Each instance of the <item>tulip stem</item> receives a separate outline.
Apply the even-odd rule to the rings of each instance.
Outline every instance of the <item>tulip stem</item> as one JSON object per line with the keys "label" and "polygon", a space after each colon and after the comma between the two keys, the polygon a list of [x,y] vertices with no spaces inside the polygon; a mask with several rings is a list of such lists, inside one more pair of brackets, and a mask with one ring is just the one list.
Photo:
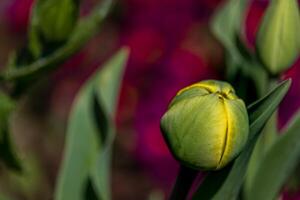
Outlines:
{"label": "tulip stem", "polygon": [[170,200],[185,200],[187,197],[191,187],[196,177],[197,177],[198,171],[195,170],[181,165],[179,170],[178,177],[177,175],[175,186],[174,184],[172,192],[169,199]]}

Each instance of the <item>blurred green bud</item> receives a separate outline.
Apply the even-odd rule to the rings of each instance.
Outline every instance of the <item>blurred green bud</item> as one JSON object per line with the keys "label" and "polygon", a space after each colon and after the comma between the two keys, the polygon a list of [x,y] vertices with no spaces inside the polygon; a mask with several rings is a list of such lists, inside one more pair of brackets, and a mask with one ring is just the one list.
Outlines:
{"label": "blurred green bud", "polygon": [[214,80],[207,80],[189,86],[179,91],[170,104],[168,110],[161,119],[161,129],[165,139],[172,153],[182,164],[195,169],[213,170],[217,170],[222,168],[236,157],[241,151],[247,142],[249,129],[248,114],[244,102],[236,96],[234,89],[228,83]]}
{"label": "blurred green bud", "polygon": [[297,58],[299,54],[300,46],[300,18],[298,4],[296,0],[272,0],[267,10],[260,26],[257,38],[256,45],[257,50],[260,58],[263,63],[271,74],[276,75],[290,67]]}
{"label": "blurred green bud", "polygon": [[37,31],[42,37],[44,39],[51,42],[60,42],[65,40],[69,37],[73,30],[76,24],[78,18],[79,12],[79,5],[78,0],[38,0],[36,6],[34,10],[32,22]]}

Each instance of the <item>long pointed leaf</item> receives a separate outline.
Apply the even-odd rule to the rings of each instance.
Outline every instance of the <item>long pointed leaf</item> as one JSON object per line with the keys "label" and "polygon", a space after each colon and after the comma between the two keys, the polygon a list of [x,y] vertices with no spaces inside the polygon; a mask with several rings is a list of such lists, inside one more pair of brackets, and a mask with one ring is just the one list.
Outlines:
{"label": "long pointed leaf", "polygon": [[239,156],[232,165],[227,167],[220,171],[213,173],[209,174],[194,195],[192,200],[203,200],[210,199],[217,200],[232,199],[236,199],[237,196],[243,183],[249,160],[255,144],[260,133],[266,123],[281,101],[287,92],[291,84],[291,80],[284,81],[263,98],[252,104],[248,108],[249,117],[250,125],[250,133],[248,142],[242,153]]}
{"label": "long pointed leaf", "polygon": [[300,111],[290,124],[288,128],[284,134],[272,145],[270,149],[266,154],[254,178],[254,180],[247,199],[264,200],[272,200],[277,196],[288,177],[297,166],[300,156]]}
{"label": "long pointed leaf", "polygon": [[[91,171],[91,177],[97,192],[101,199],[110,199],[109,189],[110,171],[110,162],[112,150],[112,145],[114,138],[115,132],[114,128],[113,123],[110,119],[114,119],[115,117],[116,106],[118,94],[115,92],[120,90],[121,81],[123,73],[123,67],[127,57],[127,52],[123,51],[118,58],[116,57],[112,62],[108,63],[107,67],[103,69],[100,75],[96,77],[95,84],[95,93],[100,101],[98,103],[103,103],[98,108],[102,107],[106,117],[108,123],[106,127],[99,127],[103,134],[105,135],[102,142],[102,146],[101,151],[96,160]],[[102,109],[95,109],[95,111],[99,111]],[[97,87],[98,85],[103,87]]]}
{"label": "long pointed leaf", "polygon": [[111,146],[114,136],[114,129],[112,121],[114,115],[114,111],[125,64],[128,54],[127,50],[120,50],[109,62],[105,64],[103,69],[99,70],[82,88],[76,98],[71,113],[68,126],[66,142],[66,148],[55,194],[55,200],[65,200],[69,199],[76,200],[80,200],[85,199],[86,190],[92,188],[100,199],[106,200],[110,199],[109,184],[109,168],[110,162]]}
{"label": "long pointed leaf", "polygon": [[230,57],[236,61],[241,59],[240,54],[238,51],[236,44],[236,38],[240,35],[243,30],[242,24],[245,16],[244,17],[244,12],[248,4],[248,0],[227,0],[222,7],[218,10],[216,15],[214,17],[212,23],[212,30],[215,35],[224,46],[230,55]]}

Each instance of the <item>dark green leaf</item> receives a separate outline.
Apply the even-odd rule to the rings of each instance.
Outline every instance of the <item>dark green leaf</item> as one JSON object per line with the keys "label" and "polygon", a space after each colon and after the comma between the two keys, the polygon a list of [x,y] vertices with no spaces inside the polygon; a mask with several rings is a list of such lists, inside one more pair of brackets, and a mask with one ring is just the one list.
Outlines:
{"label": "dark green leaf", "polygon": [[[227,0],[217,11],[212,22],[212,30],[217,39],[221,42],[225,49],[226,74],[226,78],[234,87],[239,95],[247,104],[262,96],[261,94],[265,92],[264,87],[266,83],[266,74],[265,70],[257,60],[254,55],[247,47],[245,43],[245,30],[244,26],[245,20],[245,14],[249,4],[250,0]],[[255,88],[252,87],[254,83]]]}
{"label": "dark green leaf", "polygon": [[201,200],[211,200],[236,199],[237,196],[243,183],[249,160],[253,150],[255,144],[262,129],[281,101],[290,87],[291,81],[287,79],[280,84],[268,94],[248,107],[248,111],[250,124],[250,132],[248,142],[246,146],[242,152],[238,157],[233,163],[232,166],[229,166],[220,171],[209,174],[194,195],[193,200]]}
{"label": "dark green leaf", "polygon": [[[71,112],[68,126],[64,159],[62,164],[55,195],[55,199],[60,200],[72,199],[73,200],[82,200],[86,194],[87,190],[92,188],[101,200],[105,200],[110,199],[110,190],[109,188],[111,148],[114,137],[114,127],[112,121],[114,119],[116,103],[122,78],[124,67],[128,54],[127,50],[122,50],[117,54],[100,70],[83,86],[76,98]],[[87,187],[87,183],[92,184],[93,187]]]}
{"label": "dark green leaf", "polygon": [[300,156],[300,111],[290,124],[285,133],[279,137],[279,138],[271,147],[262,160],[254,179],[250,189],[249,195],[246,199],[265,200],[270,200],[275,199],[288,177],[293,171],[297,166]]}
{"label": "dark green leaf", "polygon": [[227,0],[223,6],[215,13],[217,13],[214,17],[212,23],[212,30],[215,35],[224,46],[228,52],[230,57],[236,62],[240,62],[241,58],[240,51],[239,53],[236,44],[236,40],[240,35],[243,30],[242,24],[244,19],[244,13],[247,6],[248,5],[247,0]]}
{"label": "dark green leaf", "polygon": [[5,163],[4,164],[10,168],[18,171],[22,169],[21,168],[19,161],[17,157],[11,140],[10,141],[9,128],[9,119],[10,115],[15,107],[15,103],[7,96],[1,92],[0,93],[0,160]]}

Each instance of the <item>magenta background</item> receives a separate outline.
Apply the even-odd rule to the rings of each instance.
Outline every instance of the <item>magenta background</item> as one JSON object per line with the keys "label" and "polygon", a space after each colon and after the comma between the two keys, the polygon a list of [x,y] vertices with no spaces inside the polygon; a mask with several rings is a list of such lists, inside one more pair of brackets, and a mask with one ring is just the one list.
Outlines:
{"label": "magenta background", "polygon": [[[125,134],[133,134],[128,137],[134,140],[129,146],[129,150],[154,183],[168,191],[175,176],[178,166],[171,156],[162,138],[159,128],[159,121],[170,100],[179,89],[189,84],[203,79],[214,78],[222,79],[221,69],[224,65],[223,49],[214,39],[208,31],[208,23],[213,12],[222,0],[120,0],[121,16],[118,20],[110,20],[97,38],[97,43],[88,45],[82,51],[65,63],[59,71],[54,74],[55,85],[51,88],[51,110],[57,117],[66,118],[75,93],[83,82],[96,67],[106,59],[118,48],[125,45],[130,47],[131,52],[126,71],[119,105],[117,122],[119,127],[119,135],[123,134],[122,138],[126,138]],[[1,19],[10,38],[22,38],[24,42],[32,0],[6,0],[1,7]],[[289,71],[282,76],[283,80],[288,77],[293,78],[292,86],[287,96],[280,107],[278,128],[282,128],[298,109],[300,105],[300,60],[298,60]],[[257,28],[268,1],[260,0],[253,0],[246,21],[246,29],[247,37],[250,47],[254,45]],[[86,13],[94,2],[85,0],[82,14]],[[285,199],[300,199],[296,194],[289,195],[285,194]],[[107,45],[107,52],[101,46]]]}

